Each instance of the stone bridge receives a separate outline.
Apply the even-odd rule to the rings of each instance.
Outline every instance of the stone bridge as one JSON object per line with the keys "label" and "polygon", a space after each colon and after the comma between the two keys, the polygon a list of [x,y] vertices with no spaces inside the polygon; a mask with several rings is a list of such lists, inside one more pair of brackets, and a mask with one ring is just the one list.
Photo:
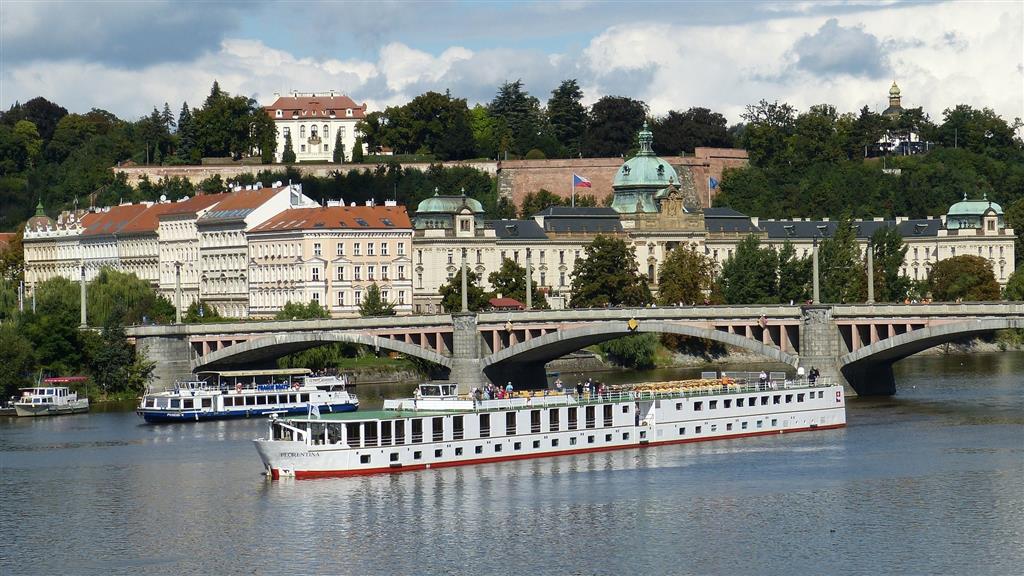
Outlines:
{"label": "stone bridge", "polygon": [[909,355],[949,341],[1006,328],[1024,328],[1024,303],[953,303],[920,305],[720,306],[652,308],[589,309],[288,321],[267,321],[193,325],[141,326],[129,328],[129,334],[158,366],[156,373],[163,386],[193,371],[243,366],[266,366],[286,354],[334,342],[354,343],[425,359],[446,370],[452,379],[468,387],[487,381],[508,381],[526,388],[544,380],[544,363],[590,345],[634,333],[676,334],[735,346],[792,366],[816,367],[824,374],[846,382],[859,394],[890,394],[895,391],[891,364]]}

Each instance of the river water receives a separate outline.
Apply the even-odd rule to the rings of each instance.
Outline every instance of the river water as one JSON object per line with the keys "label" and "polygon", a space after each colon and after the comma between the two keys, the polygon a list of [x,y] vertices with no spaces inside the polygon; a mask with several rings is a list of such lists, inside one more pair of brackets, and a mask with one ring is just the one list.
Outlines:
{"label": "river water", "polygon": [[[551,574],[1013,574],[1024,567],[1024,353],[912,358],[897,364],[898,395],[890,398],[850,399],[846,429],[343,479],[267,482],[250,440],[266,431],[263,420],[147,426],[131,412],[111,411],[44,419],[0,419],[0,574]],[[371,408],[381,397],[409,392],[407,385],[360,388],[363,405]],[[639,381],[690,374],[692,370],[631,375]]]}

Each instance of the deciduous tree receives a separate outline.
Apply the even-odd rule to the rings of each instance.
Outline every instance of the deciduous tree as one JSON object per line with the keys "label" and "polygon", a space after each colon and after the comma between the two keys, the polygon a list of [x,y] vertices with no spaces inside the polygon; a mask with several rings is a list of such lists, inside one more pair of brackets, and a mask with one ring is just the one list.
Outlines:
{"label": "deciduous tree", "polygon": [[714,280],[716,269],[715,261],[698,250],[695,244],[676,247],[671,251],[661,266],[658,276],[658,300],[661,305],[692,304],[704,301],[710,294]]}
{"label": "deciduous tree", "polygon": [[593,104],[590,110],[584,144],[584,155],[590,157],[604,157],[623,156],[637,147],[636,135],[642,126],[647,114],[647,105],[643,102],[626,97],[612,96],[605,96]]}
{"label": "deciduous tree", "polygon": [[932,265],[928,278],[928,288],[936,301],[988,301],[1000,299],[1000,290],[989,261],[982,257],[971,255],[959,255],[941,260]]}
{"label": "deciduous tree", "polygon": [[819,253],[821,300],[825,303],[846,303],[861,302],[866,299],[866,274],[862,257],[857,243],[855,230],[849,218],[844,218],[838,222],[832,236],[820,242]]}
{"label": "deciduous tree", "polygon": [[[494,294],[500,294],[504,297],[512,298],[524,304],[526,303],[526,269],[511,259],[505,258],[499,270],[488,275],[488,281],[494,289]],[[532,297],[531,305],[535,309],[549,309],[544,293],[540,291],[538,284],[535,280],[531,285]]]}
{"label": "deciduous tree", "polygon": [[722,293],[728,304],[770,304],[779,302],[778,275],[779,257],[774,247],[761,247],[759,238],[750,234],[738,244],[734,253],[723,263],[720,281]]}
{"label": "deciduous tree", "polygon": [[696,147],[732,147],[732,140],[728,133],[726,118],[721,114],[702,107],[694,107],[682,112],[673,110],[653,121],[652,130],[654,138],[653,149],[659,155],[671,156],[678,155],[684,152],[693,153]]}
{"label": "deciduous tree", "polygon": [[[456,272],[447,282],[438,289],[442,299],[441,304],[445,311],[451,313],[460,312],[462,299],[461,272]],[[469,310],[475,312],[486,309],[489,305],[491,294],[483,289],[480,285],[480,277],[476,272],[469,270],[467,276],[467,302]]]}
{"label": "deciduous tree", "polygon": [[580,308],[614,306],[644,306],[652,303],[653,299],[646,278],[638,271],[634,249],[620,239],[602,235],[598,235],[585,249],[586,258],[576,260],[571,281],[572,296],[570,304],[571,308]]}
{"label": "deciduous tree", "polygon": [[275,315],[275,320],[297,320],[320,319],[330,318],[330,312],[315,301],[310,301],[304,304],[300,302],[287,301]]}

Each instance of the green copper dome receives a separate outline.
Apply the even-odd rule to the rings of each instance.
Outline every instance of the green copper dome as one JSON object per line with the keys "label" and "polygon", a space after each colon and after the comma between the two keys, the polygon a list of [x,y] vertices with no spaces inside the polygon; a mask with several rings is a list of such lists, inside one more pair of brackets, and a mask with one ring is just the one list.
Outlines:
{"label": "green copper dome", "polygon": [[948,210],[947,215],[952,216],[963,215],[978,216],[982,215],[990,208],[998,215],[1004,215],[1003,210],[999,204],[987,200],[987,194],[983,195],[983,198],[979,200],[968,200],[965,193],[961,202],[954,203]]}
{"label": "green copper dome", "polygon": [[416,209],[416,214],[439,213],[453,214],[462,210],[464,206],[467,207],[475,214],[484,212],[482,204],[478,201],[463,194],[458,196],[440,196],[435,188],[435,195],[421,202]]}
{"label": "green copper dome", "polygon": [[623,164],[617,172],[613,181],[613,189],[626,188],[648,188],[661,189],[667,187],[670,181],[675,182],[679,181],[676,171],[669,163],[655,155],[652,148],[653,135],[649,130],[646,121],[638,136],[640,150],[635,156]]}

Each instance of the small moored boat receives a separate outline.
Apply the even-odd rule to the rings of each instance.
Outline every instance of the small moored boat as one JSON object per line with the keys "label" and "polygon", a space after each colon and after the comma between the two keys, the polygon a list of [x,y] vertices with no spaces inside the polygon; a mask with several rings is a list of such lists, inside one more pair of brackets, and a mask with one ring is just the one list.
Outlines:
{"label": "small moored boat", "polygon": [[55,377],[43,379],[39,386],[20,389],[21,394],[12,405],[18,417],[32,417],[61,415],[88,412],[89,408],[89,398],[79,398],[77,392],[62,384],[80,383],[86,381],[87,377]]}

